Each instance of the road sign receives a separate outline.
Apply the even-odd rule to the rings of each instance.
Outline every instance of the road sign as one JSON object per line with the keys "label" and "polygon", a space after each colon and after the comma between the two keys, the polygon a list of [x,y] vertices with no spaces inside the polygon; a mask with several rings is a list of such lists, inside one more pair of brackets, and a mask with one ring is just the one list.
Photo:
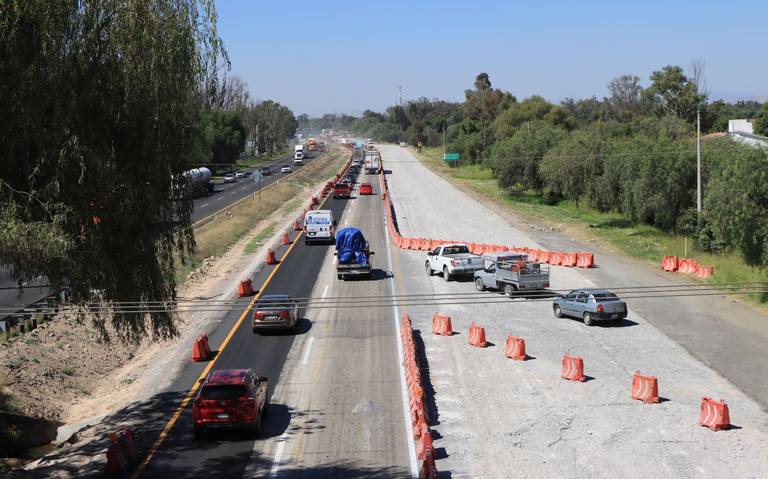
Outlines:
{"label": "road sign", "polygon": [[459,161],[460,157],[460,153],[444,153],[443,158],[444,161]]}
{"label": "road sign", "polygon": [[253,170],[255,171],[251,174],[253,183],[257,183],[261,180],[263,175],[257,170]]}

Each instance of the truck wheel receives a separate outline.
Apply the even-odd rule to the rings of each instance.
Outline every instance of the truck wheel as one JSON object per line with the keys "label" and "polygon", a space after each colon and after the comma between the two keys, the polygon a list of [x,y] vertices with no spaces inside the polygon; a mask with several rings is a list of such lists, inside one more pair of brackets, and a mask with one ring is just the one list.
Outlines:
{"label": "truck wheel", "polygon": [[504,293],[507,297],[511,298],[515,296],[516,290],[514,286],[510,284],[506,284],[504,287]]}
{"label": "truck wheel", "polygon": [[588,326],[592,326],[595,324],[595,320],[593,318],[591,313],[587,312],[585,312],[583,316],[584,324]]}
{"label": "truck wheel", "polygon": [[343,279],[343,275],[339,274],[337,274],[337,278],[338,280],[342,280]]}
{"label": "truck wheel", "polygon": [[425,268],[427,276],[430,277],[434,275],[434,271],[431,267],[429,263],[430,262],[425,262]]}
{"label": "truck wheel", "polygon": [[446,282],[450,281],[452,279],[447,267],[444,267],[443,270],[443,277]]}
{"label": "truck wheel", "polygon": [[485,289],[485,287],[482,279],[480,278],[476,278],[475,281],[475,286],[478,292],[479,291],[484,291]]}
{"label": "truck wheel", "polygon": [[561,318],[563,317],[561,309],[559,305],[555,305],[553,309],[554,310],[554,314],[556,318]]}

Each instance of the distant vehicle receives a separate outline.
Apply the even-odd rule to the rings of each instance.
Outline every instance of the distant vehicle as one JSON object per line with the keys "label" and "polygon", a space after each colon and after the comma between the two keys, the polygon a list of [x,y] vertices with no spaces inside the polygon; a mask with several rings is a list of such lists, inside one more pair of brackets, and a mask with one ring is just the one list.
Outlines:
{"label": "distant vehicle", "polygon": [[224,183],[232,183],[236,182],[237,177],[236,176],[234,173],[226,173],[224,177]]}
{"label": "distant vehicle", "polygon": [[341,144],[344,145],[348,144],[348,139],[346,138],[342,138],[341,140]]}
{"label": "distant vehicle", "polygon": [[334,187],[333,192],[333,198],[337,199],[340,198],[350,198],[351,194],[351,188],[350,184],[342,182],[338,182]]}
{"label": "distant vehicle", "polygon": [[252,369],[213,370],[205,379],[201,380],[202,385],[193,402],[193,430],[196,435],[201,435],[212,430],[230,428],[244,428],[256,433],[260,430],[263,416],[268,406],[267,392],[268,388],[268,378],[259,375]]}
{"label": "distant vehicle", "polygon": [[528,254],[520,253],[499,252],[483,255],[483,268],[475,271],[474,276],[477,291],[482,291],[489,288],[503,291],[509,297],[513,297],[516,291],[542,290],[549,287],[550,276],[549,271],[549,265],[528,261]]}
{"label": "distant vehicle", "polygon": [[364,162],[364,166],[366,174],[379,174],[380,163],[378,153],[375,154],[366,154]]}
{"label": "distant vehicle", "polygon": [[259,169],[259,172],[264,176],[272,175],[271,174],[271,168],[268,166],[264,166]]}
{"label": "distant vehicle", "polygon": [[183,173],[183,176],[189,179],[192,195],[195,196],[214,192],[214,184],[212,181],[212,172],[206,166],[189,170]]}
{"label": "distant vehicle", "polygon": [[305,156],[305,145],[303,144],[296,144],[294,148],[294,159],[303,159]]}
{"label": "distant vehicle", "polygon": [[235,174],[236,178],[244,178],[246,177],[246,173],[242,171],[236,171]]}
{"label": "distant vehicle", "polygon": [[362,195],[372,195],[373,193],[372,185],[369,183],[361,183],[360,187],[359,188],[359,194]]}
{"label": "distant vehicle", "polygon": [[366,142],[367,144],[372,145],[373,143],[373,139],[369,138],[368,138]]}
{"label": "distant vehicle", "polygon": [[285,330],[296,331],[298,327],[299,315],[299,310],[297,302],[288,295],[266,295],[261,297],[254,307],[254,312],[252,316],[252,329],[254,334],[266,330]]}
{"label": "distant vehicle", "polygon": [[346,180],[348,180],[350,184],[354,185],[356,182],[356,175],[351,173],[348,173],[345,177]]}
{"label": "distant vehicle", "polygon": [[308,138],[307,143],[307,148],[309,152],[312,152],[317,151],[317,142],[315,138]]}
{"label": "distant vehicle", "polygon": [[370,251],[368,243],[359,229],[351,227],[341,229],[337,234],[336,239],[336,252],[335,250],[336,261],[337,279],[344,280],[350,277],[363,277],[370,278],[372,269],[371,258],[375,253]]}
{"label": "distant vehicle", "polygon": [[402,141],[400,141],[399,144],[399,146],[404,148],[405,146],[406,148],[406,142]]}
{"label": "distant vehicle", "polygon": [[335,242],[335,232],[336,222],[332,210],[309,210],[305,213],[304,220],[304,228],[305,244],[310,244],[311,242],[324,241]]}
{"label": "distant vehicle", "polygon": [[302,165],[304,164],[303,157],[302,155],[302,157],[298,157],[294,158],[293,163],[295,165]]}
{"label": "distant vehicle", "polygon": [[607,289],[581,289],[572,291],[566,295],[556,297],[553,302],[553,311],[555,316],[559,318],[566,316],[583,319],[585,325],[592,326],[598,321],[605,321],[609,320],[621,323],[627,316],[628,310],[625,302],[619,299],[617,295]]}
{"label": "distant vehicle", "polygon": [[433,251],[428,252],[425,263],[425,269],[428,276],[431,276],[437,272],[442,272],[445,281],[449,281],[455,277],[459,276],[466,277],[472,277],[477,270],[482,269],[482,258],[478,255],[473,255],[466,244],[449,244],[440,246]]}
{"label": "distant vehicle", "polygon": [[321,140],[321,141],[318,142],[318,150],[319,152],[323,152],[326,151],[326,146],[325,142]]}
{"label": "distant vehicle", "polygon": [[281,168],[281,173],[291,173],[292,171],[292,170],[291,166],[286,165]]}

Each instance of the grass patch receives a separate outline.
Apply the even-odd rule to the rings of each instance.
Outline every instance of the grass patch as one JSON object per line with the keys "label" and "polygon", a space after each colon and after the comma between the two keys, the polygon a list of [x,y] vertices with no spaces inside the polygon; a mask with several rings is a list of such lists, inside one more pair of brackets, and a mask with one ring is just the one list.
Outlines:
{"label": "grass patch", "polygon": [[228,208],[229,214],[219,214],[210,221],[195,229],[196,252],[183,264],[177,261],[176,274],[177,283],[183,282],[190,273],[201,265],[205,258],[222,255],[257,224],[262,221],[279,208],[294,205],[304,201],[308,203],[310,198],[303,196],[303,189],[308,186],[320,185],[336,174],[349,155],[348,150],[338,147],[331,149],[322,157],[303,168],[287,179],[278,181],[262,191],[260,197],[248,199]]}
{"label": "grass patch", "polygon": [[272,235],[277,225],[274,221],[252,238],[246,245],[244,249],[246,254],[252,254],[262,246],[265,239]]}
{"label": "grass patch", "polygon": [[288,155],[288,150],[281,150],[268,155],[252,156],[244,158],[238,159],[235,164],[239,167],[253,167],[262,164],[280,157]]}
{"label": "grass patch", "polygon": [[[442,160],[442,148],[424,148],[421,153],[415,153],[426,165],[452,182],[463,185],[523,217],[562,225],[573,235],[589,241],[605,241],[615,250],[660,267],[662,256],[669,255],[685,256],[696,259],[699,263],[714,266],[715,276],[703,281],[711,283],[764,281],[768,280],[768,274],[758,268],[746,265],[737,253],[712,254],[695,249],[691,240],[679,235],[667,233],[649,225],[641,224],[634,225],[620,213],[603,213],[582,204],[577,206],[574,202],[564,201],[554,205],[547,204],[538,196],[532,193],[515,194],[502,190],[488,167],[481,165],[463,165],[452,167]],[[768,307],[768,294],[746,295],[750,301]],[[699,281],[696,277],[690,276],[691,280]]]}

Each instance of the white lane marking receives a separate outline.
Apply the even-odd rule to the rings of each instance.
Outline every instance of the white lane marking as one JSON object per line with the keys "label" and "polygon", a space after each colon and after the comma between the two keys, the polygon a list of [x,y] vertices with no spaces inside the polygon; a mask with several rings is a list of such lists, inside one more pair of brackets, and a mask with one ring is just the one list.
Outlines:
{"label": "white lane marking", "polygon": [[329,287],[329,285],[326,285],[324,288],[322,295],[322,299],[324,299],[327,295]]}
{"label": "white lane marking", "polygon": [[314,337],[310,337],[307,343],[307,345],[303,356],[302,363],[304,365],[308,364],[311,352],[312,346],[314,341]]}
{"label": "white lane marking", "polygon": [[276,478],[279,470],[280,463],[284,449],[287,437],[287,433],[284,432],[280,437],[278,443],[273,461],[272,467],[270,471],[270,478],[272,479]]}
{"label": "white lane marking", "polygon": [[219,200],[219,201],[223,199],[223,197],[220,197],[216,199]]}
{"label": "white lane marking", "polygon": [[[397,345],[398,357],[398,363],[400,375],[401,391],[406,437],[408,448],[411,467],[411,474],[413,478],[418,477],[418,468],[414,441],[409,433],[412,429],[408,395],[408,388],[406,384],[406,375],[404,365],[404,358],[403,347],[401,342],[400,312],[397,304],[393,304],[394,319],[396,332],[395,339]],[[393,272],[392,259],[389,236],[385,216],[384,223],[385,241],[387,253],[388,269]],[[391,277],[392,290],[392,294],[397,294],[397,287],[394,273]]]}
{"label": "white lane marking", "polygon": [[209,203],[205,203],[201,205],[201,208],[208,206]]}
{"label": "white lane marking", "polygon": [[237,194],[237,191],[234,191],[230,192],[230,195],[234,195]]}

